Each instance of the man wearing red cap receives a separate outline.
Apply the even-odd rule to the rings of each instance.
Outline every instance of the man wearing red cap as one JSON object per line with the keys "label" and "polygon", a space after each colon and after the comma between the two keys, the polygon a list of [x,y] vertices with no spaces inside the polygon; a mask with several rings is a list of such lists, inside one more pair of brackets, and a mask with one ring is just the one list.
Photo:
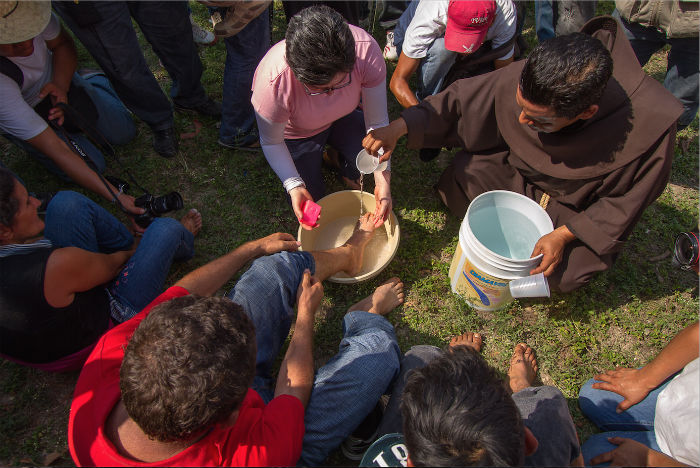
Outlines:
{"label": "man wearing red cap", "polygon": [[[446,0],[413,0],[400,19],[394,31],[394,42],[400,52],[398,63],[390,82],[390,89],[400,104],[405,108],[416,105],[426,97],[436,94],[457,77],[461,78],[478,75],[503,67],[513,61],[516,32],[516,11],[512,0],[478,0],[468,1]],[[436,158],[440,148],[424,148],[420,150],[420,158],[426,161]],[[418,75],[418,89],[415,93],[410,89],[409,80],[416,71]]]}
{"label": "man wearing red cap", "polygon": [[[397,66],[390,82],[390,89],[401,105],[405,108],[416,105],[425,97],[436,94],[442,89],[445,78],[456,61],[468,59],[471,63],[475,58],[487,56],[488,68],[483,69],[482,73],[505,66],[513,60],[516,19],[515,6],[511,0],[484,0],[466,1],[444,0],[413,0],[400,19],[394,33],[394,43],[401,52]],[[418,71],[418,90],[414,93],[409,86],[409,78]]]}

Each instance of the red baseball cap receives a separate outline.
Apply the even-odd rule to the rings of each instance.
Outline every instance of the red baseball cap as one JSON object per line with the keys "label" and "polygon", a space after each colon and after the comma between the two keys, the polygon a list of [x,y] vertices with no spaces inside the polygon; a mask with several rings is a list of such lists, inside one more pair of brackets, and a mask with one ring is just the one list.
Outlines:
{"label": "red baseball cap", "polygon": [[465,54],[474,53],[484,41],[489,28],[493,21],[496,10],[496,4],[494,0],[451,0],[448,7],[446,31],[444,37],[446,49],[456,52]]}

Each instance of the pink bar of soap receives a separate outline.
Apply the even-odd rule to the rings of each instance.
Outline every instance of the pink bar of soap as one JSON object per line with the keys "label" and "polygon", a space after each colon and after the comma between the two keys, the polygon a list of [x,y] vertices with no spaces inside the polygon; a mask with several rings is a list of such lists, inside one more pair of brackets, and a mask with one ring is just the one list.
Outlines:
{"label": "pink bar of soap", "polygon": [[321,208],[318,204],[308,199],[304,204],[302,217],[300,220],[301,223],[311,227],[315,227],[317,226],[316,222],[320,214]]}

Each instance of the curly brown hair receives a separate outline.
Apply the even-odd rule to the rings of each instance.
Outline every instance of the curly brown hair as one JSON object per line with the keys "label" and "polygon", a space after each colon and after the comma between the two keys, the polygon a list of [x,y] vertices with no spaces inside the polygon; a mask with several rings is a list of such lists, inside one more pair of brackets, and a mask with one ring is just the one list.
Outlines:
{"label": "curly brown hair", "polygon": [[120,372],[120,386],[122,399],[129,415],[148,436],[162,442],[187,440],[213,425],[226,419],[242,402],[255,375],[256,345],[254,325],[241,307],[224,297],[201,297],[189,294],[156,306],[139,325],[127,346]]}

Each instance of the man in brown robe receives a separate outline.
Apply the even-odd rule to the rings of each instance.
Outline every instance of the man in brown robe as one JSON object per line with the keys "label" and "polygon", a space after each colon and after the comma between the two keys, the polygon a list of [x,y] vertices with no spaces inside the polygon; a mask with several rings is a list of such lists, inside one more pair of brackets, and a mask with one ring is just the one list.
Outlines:
{"label": "man in brown robe", "polygon": [[462,148],[440,178],[437,189],[444,202],[456,216],[463,217],[470,201],[483,192],[501,189],[522,193],[546,207],[555,227],[553,232],[542,237],[535,246],[532,256],[544,253],[542,263],[530,273],[544,272],[553,286],[564,292],[581,287],[596,273],[610,267],[645,208],[662,193],[670,174],[677,120],[682,110],[680,103],[656,81],[643,72],[625,35],[618,23],[612,17],[598,17],[588,22],[580,33],[554,38],[539,45],[526,60],[482,76],[457,81],[440,94],[425,99],[420,105],[404,110],[401,117],[386,127],[374,130],[362,141],[365,148],[374,153],[383,146],[387,160],[401,135],[407,134],[409,148],[452,146]]}

